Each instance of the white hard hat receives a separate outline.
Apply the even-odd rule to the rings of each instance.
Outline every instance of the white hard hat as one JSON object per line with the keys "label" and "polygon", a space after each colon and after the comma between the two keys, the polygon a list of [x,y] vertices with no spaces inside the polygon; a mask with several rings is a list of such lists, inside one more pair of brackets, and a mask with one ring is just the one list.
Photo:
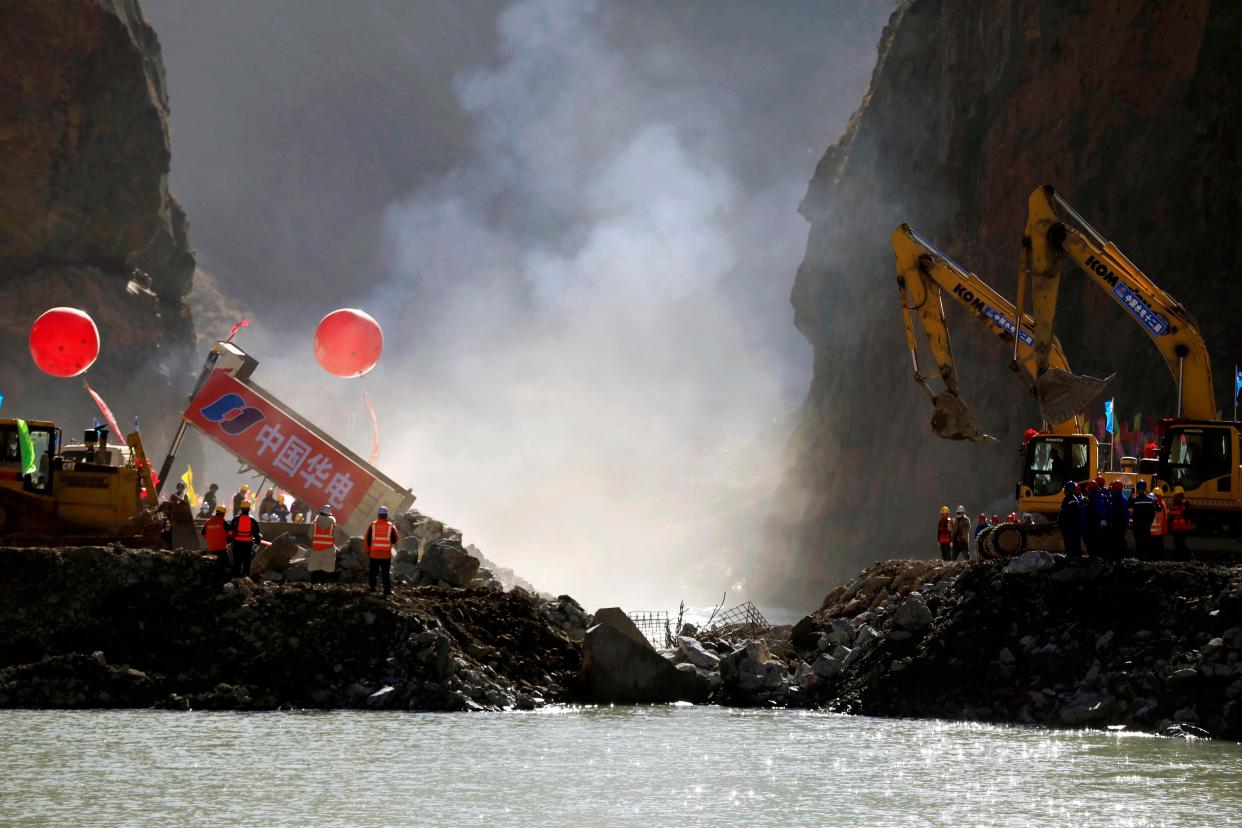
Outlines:
{"label": "white hard hat", "polygon": [[322,515],[326,515],[330,516],[332,514],[331,505],[325,505],[321,508],[320,513]]}
{"label": "white hard hat", "polygon": [[959,505],[955,511],[959,514],[965,514],[966,512],[964,505]]}

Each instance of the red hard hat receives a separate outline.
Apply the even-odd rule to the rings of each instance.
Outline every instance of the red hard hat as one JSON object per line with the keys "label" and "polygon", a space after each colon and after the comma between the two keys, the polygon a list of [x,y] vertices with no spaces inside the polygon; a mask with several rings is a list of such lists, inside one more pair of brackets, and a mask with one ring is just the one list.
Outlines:
{"label": "red hard hat", "polygon": [[1040,433],[1037,429],[1031,428],[1025,429],[1023,440],[1024,444],[1028,443],[1032,438]]}
{"label": "red hard hat", "polygon": [[1101,475],[1096,478],[1094,482],[1100,487],[1102,488],[1106,486],[1106,482],[1105,478]]}
{"label": "red hard hat", "polygon": [[1124,487],[1123,482],[1119,479],[1112,481],[1109,487],[1111,491],[1121,491]]}
{"label": "red hard hat", "polygon": [[986,514],[982,513],[978,516],[980,522],[986,522],[987,518]]}
{"label": "red hard hat", "polygon": [[1086,482],[1086,489],[1088,492],[1097,491],[1100,487],[1096,481],[1092,480]]}

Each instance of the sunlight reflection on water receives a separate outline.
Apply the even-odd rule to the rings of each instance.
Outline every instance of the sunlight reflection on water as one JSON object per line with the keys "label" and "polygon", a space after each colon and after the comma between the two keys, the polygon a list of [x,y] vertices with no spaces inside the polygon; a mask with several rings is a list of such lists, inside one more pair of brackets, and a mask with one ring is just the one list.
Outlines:
{"label": "sunlight reflection on water", "polygon": [[446,824],[584,826],[737,825],[1081,825],[1174,826],[1235,824],[1242,800],[1242,745],[1176,741],[1125,733],[1061,732],[930,721],[882,720],[792,711],[747,711],[669,706],[641,708],[552,708],[527,714],[276,713],[248,714],[219,713],[0,711],[0,767],[7,782],[0,803],[0,824],[111,825],[347,825]]}

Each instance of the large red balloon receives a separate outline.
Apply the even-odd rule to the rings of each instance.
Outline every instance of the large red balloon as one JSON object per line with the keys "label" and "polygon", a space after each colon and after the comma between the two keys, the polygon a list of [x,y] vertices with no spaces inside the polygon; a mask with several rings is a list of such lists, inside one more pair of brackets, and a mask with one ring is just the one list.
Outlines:
{"label": "large red balloon", "polygon": [[342,377],[355,377],[366,373],[376,365],[382,353],[383,335],[380,325],[368,314],[360,310],[347,308],[334,311],[323,318],[319,324],[314,339],[315,357],[322,367],[330,373]]}
{"label": "large red balloon", "polygon": [[100,339],[97,327],[89,315],[78,309],[66,307],[56,307],[44,312],[32,325],[29,337],[29,347],[35,363],[45,373],[58,377],[74,377],[86,371],[94,362],[98,356],[100,348]]}

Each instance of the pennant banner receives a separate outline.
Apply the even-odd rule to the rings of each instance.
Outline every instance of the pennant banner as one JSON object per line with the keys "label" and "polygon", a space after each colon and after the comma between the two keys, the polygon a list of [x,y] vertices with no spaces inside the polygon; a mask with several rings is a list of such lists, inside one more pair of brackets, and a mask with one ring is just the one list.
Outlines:
{"label": "pennant banner", "polygon": [[22,419],[17,419],[19,439],[19,448],[22,471],[22,476],[33,474],[36,470],[35,453],[27,422]]}
{"label": "pennant banner", "polygon": [[187,465],[187,469],[180,479],[186,485],[187,495],[189,504],[193,509],[197,504],[198,499],[194,489],[193,480],[192,467]]}
{"label": "pennant banner", "polygon": [[373,439],[371,454],[369,461],[371,465],[378,464],[380,448],[377,419],[375,411],[365,391],[363,393],[364,402],[371,422]]}
{"label": "pennant banner", "polygon": [[249,326],[250,323],[248,318],[243,318],[242,320],[236,323],[231,327],[227,336],[224,342],[231,342],[236,333],[242,328]]}
{"label": "pennant banner", "polygon": [[103,415],[113,434],[119,441],[124,442],[124,435],[121,431],[112,413],[102,397],[93,390],[85,380],[83,380],[83,385],[98,407]]}
{"label": "pennant banner", "polygon": [[1114,400],[1111,399],[1104,402],[1106,429],[1107,434],[1111,434],[1115,431],[1114,410]]}

